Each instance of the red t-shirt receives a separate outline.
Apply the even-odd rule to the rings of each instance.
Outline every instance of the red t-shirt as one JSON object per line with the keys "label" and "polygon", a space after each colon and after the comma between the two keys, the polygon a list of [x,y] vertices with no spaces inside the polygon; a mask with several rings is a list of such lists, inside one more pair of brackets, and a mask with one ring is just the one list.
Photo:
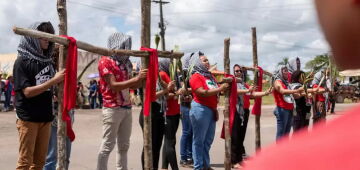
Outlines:
{"label": "red t-shirt", "polygon": [[119,92],[114,92],[116,91],[111,90],[110,86],[106,83],[105,79],[105,75],[110,75],[108,74],[114,75],[116,82],[126,81],[130,78],[130,74],[127,72],[126,67],[125,65],[119,67],[117,61],[114,60],[106,56],[102,56],[100,60],[99,59],[98,69],[100,77],[100,92],[102,93],[103,101],[103,106],[106,107],[110,107],[110,108],[119,106],[130,107],[131,105],[129,89],[125,89]]}
{"label": "red t-shirt", "polygon": [[[293,103],[289,103],[285,102],[284,98],[283,98],[284,96],[276,90],[273,90],[273,94],[275,101],[275,102],[277,106],[287,110],[293,110],[294,106]],[[287,89],[287,88],[283,82],[279,80],[275,80],[279,82],[280,82],[283,88],[286,89]]]}
{"label": "red t-shirt", "polygon": [[268,147],[263,149],[253,158],[248,161],[245,165],[245,170],[309,170],[356,170],[360,169],[360,154],[360,130],[359,126],[360,118],[360,104],[354,108],[344,113],[344,115],[338,118],[323,123],[319,123],[315,125],[312,131],[302,130],[293,134],[292,139],[284,139]]}
{"label": "red t-shirt", "polygon": [[214,83],[208,78],[201,75],[201,74],[196,73],[192,75],[190,79],[190,86],[192,90],[192,95],[193,93],[194,99],[192,99],[196,102],[211,108],[213,109],[217,109],[218,98],[217,95],[206,97],[197,96],[194,91],[199,88],[201,87],[205,90],[208,90],[213,89],[218,87],[217,83],[216,82]]}
{"label": "red t-shirt", "polygon": [[[250,96],[246,94],[244,94],[243,97],[243,108],[245,109],[249,109],[250,107]],[[251,87],[246,83],[244,84],[247,89],[248,89]]]}
{"label": "red t-shirt", "polygon": [[[316,101],[319,101],[324,102],[326,99],[323,94],[316,94]],[[317,88],[318,86],[319,85],[315,84],[314,83],[313,88]],[[322,87],[318,88],[321,89],[325,89]]]}
{"label": "red t-shirt", "polygon": [[[168,99],[167,102],[166,115],[170,116],[180,114],[180,105],[178,104],[178,100],[176,99]],[[168,76],[166,72],[160,71],[159,73],[160,77],[164,82],[169,83],[171,80],[169,76]]]}

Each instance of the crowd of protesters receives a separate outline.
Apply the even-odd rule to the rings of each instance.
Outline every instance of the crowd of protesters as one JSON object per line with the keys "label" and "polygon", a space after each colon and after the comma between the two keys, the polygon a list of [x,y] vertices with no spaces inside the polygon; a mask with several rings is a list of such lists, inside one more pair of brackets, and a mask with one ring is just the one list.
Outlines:
{"label": "crowd of protesters", "polygon": [[[308,76],[302,71],[300,58],[294,58],[286,65],[280,65],[275,71],[271,83],[272,87],[264,91],[259,90],[257,85],[248,85],[246,68],[236,63],[233,67],[233,84],[220,82],[209,72],[210,64],[207,55],[199,51],[184,56],[182,61],[184,74],[175,73],[175,78],[169,67],[171,59],[159,59],[159,77],[156,81],[156,100],[151,102],[152,150],[153,163],[151,169],[168,169],[170,164],[171,169],[175,170],[179,169],[176,150],[176,135],[181,117],[182,129],[182,134],[180,142],[180,167],[190,167],[196,170],[211,170],[210,150],[215,137],[216,123],[219,118],[218,108],[219,97],[224,91],[229,90],[235,94],[235,112],[232,116],[231,129],[231,162],[234,168],[241,168],[247,156],[244,145],[250,110],[250,99],[258,99],[272,93],[276,104],[274,112],[277,124],[276,140],[284,145],[283,139],[288,138],[292,127],[295,133],[301,129],[302,135],[297,141],[305,142],[310,139],[306,135],[311,116],[315,124],[325,123],[326,113],[331,102],[331,87],[327,69],[323,69],[316,73]],[[56,159],[56,137],[57,127],[55,117],[58,109],[56,92],[57,84],[63,81],[66,74],[65,70],[60,70],[55,67],[53,60],[54,43],[42,38],[34,38],[23,36],[18,47],[18,57],[14,65],[14,76],[8,75],[5,83],[1,84],[5,97],[4,111],[9,110],[11,105],[15,106],[17,118],[16,124],[19,134],[19,157],[16,169],[55,169]],[[116,145],[116,169],[129,169],[127,165],[132,125],[132,106],[130,89],[134,90],[141,89],[148,74],[148,69],[141,69],[136,76],[132,76],[132,65],[128,56],[114,56],[102,56],[98,64],[100,81],[92,80],[87,87],[89,93],[87,97],[84,93],[84,86],[81,82],[77,83],[77,99],[78,105],[84,105],[86,97],[91,109],[102,108],[102,124],[103,134],[98,154],[97,165],[97,170],[106,170],[110,154]],[[272,157],[271,152],[265,151],[265,153],[252,160],[248,169],[271,169],[278,168],[285,162],[281,159],[278,163],[275,155],[273,160],[261,160],[268,155]],[[131,36],[120,33],[113,33],[108,40],[108,48],[130,50],[132,43]],[[38,22],[31,25],[31,29],[54,34],[54,28],[50,22]],[[344,118],[332,124],[328,128],[340,128],[357,122]],[[71,146],[71,141],[67,141],[66,148],[66,169],[69,169]],[[356,64],[337,58],[342,66],[350,68],[358,67],[360,63]],[[285,152],[280,157],[298,161],[298,155],[290,156],[283,149],[275,153]],[[342,48],[330,37],[336,55],[342,54]],[[353,54],[359,55],[358,50],[345,46],[349,58]],[[312,134],[313,139],[322,137],[315,134],[326,126],[317,126]],[[140,126],[144,128],[144,114],[140,114],[139,121]],[[329,152],[342,153],[341,149],[335,147]],[[343,146],[342,149],[353,153],[350,146]],[[354,3],[357,13],[352,14],[359,16],[359,5]],[[308,77],[314,77],[310,84],[306,82]],[[319,164],[329,161],[320,158]],[[333,147],[339,143],[328,141]],[[141,162],[144,167],[144,157],[142,153]],[[159,168],[160,154],[162,154],[162,162]],[[357,166],[354,161],[347,165]],[[352,116],[358,120],[354,110]],[[337,0],[331,3],[345,3]],[[353,27],[359,28],[359,21]],[[348,137],[345,132],[343,141]],[[324,132],[326,136],[331,135],[330,133]],[[72,116],[75,110],[70,110]],[[323,148],[322,144],[317,149]],[[140,90],[139,95],[144,93]],[[332,31],[326,34],[331,35]]]}

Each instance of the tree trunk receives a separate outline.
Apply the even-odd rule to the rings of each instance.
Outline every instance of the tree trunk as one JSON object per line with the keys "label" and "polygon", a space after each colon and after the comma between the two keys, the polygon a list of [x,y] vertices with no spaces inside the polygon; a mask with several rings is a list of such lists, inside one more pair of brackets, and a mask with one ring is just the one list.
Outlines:
{"label": "tree trunk", "polygon": [[[57,141],[58,148],[57,159],[57,165],[56,169],[59,170],[64,170],[65,168],[66,152],[66,141],[65,143],[66,135],[66,125],[64,121],[62,120],[63,100],[63,94],[64,84],[62,81],[59,85],[58,92],[58,120]],[[59,23],[59,34],[62,35],[67,35],[67,17],[66,4],[66,0],[58,0],[57,3],[57,9],[59,17],[60,22]],[[60,45],[59,54],[59,69],[63,69],[65,67],[67,52],[67,47],[61,46]]]}
{"label": "tree trunk", "polygon": [[[260,114],[257,114],[255,118],[255,138],[256,150],[258,150],[261,148],[260,123]],[[252,29],[252,35],[253,53],[253,64],[254,68],[256,68],[258,65],[257,45],[256,30],[256,29],[254,26]],[[258,80],[258,71],[259,70],[255,69],[254,73],[254,85],[257,85],[257,82],[263,80]]]}
{"label": "tree trunk", "polygon": [[[225,161],[224,159],[225,170],[231,170],[231,136],[230,131],[229,112],[229,102],[230,90],[226,90],[225,93],[224,112],[224,116],[225,136]],[[229,54],[230,38],[226,38],[224,41],[224,69],[227,74],[230,74],[230,61]]]}
{"label": "tree trunk", "polygon": [[[144,124],[143,128],[144,136],[143,134],[144,144],[144,169],[147,170],[152,170],[153,166],[152,147],[152,138],[151,111],[151,105],[150,108],[150,115],[148,116],[144,116]],[[141,46],[144,47],[150,47],[150,41],[151,37],[150,33],[151,17],[151,1],[149,0],[141,0],[141,19],[142,23],[141,28]],[[149,58],[141,58],[142,68],[148,68],[149,60]],[[145,96],[145,85],[143,89],[144,94],[144,98]],[[143,101],[145,101],[145,98],[144,99]]]}

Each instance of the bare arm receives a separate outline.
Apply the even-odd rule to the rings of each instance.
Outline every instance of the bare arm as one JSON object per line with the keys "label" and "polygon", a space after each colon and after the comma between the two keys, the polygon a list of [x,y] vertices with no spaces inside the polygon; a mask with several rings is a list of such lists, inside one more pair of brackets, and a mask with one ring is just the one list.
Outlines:
{"label": "bare arm", "polygon": [[145,79],[147,74],[147,69],[143,69],[145,70],[141,70],[138,76],[135,77],[125,81],[119,82],[117,82],[114,75],[110,74],[109,74],[105,76],[105,80],[110,87],[113,91],[118,92],[125,89],[136,86],[140,84],[141,84],[141,80]]}
{"label": "bare arm", "polygon": [[205,90],[201,87],[197,89],[194,91],[196,95],[198,95],[202,97],[207,97],[216,95],[222,91],[223,91],[229,87],[228,83],[225,83],[220,86],[220,87],[208,90]]}
{"label": "bare arm", "polygon": [[275,81],[274,86],[275,90],[279,92],[279,93],[284,95],[289,94],[299,93],[303,91],[303,89],[292,90],[288,89],[284,89],[280,83],[281,82]]}
{"label": "bare arm", "polygon": [[42,93],[47,90],[52,86],[59,83],[64,80],[65,72],[65,70],[60,70],[62,71],[57,72],[54,77],[47,81],[42,84],[37,85],[35,86],[27,87],[22,90],[24,94],[25,97],[28,98],[34,97]]}

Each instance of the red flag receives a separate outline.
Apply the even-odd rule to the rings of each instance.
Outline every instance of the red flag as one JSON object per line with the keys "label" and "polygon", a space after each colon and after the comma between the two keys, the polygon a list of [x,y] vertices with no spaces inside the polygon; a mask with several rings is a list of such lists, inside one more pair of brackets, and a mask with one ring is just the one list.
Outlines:
{"label": "red flag", "polygon": [[72,37],[61,35],[62,37],[66,37],[69,41],[68,52],[66,64],[66,71],[64,81],[64,88],[63,101],[62,120],[66,122],[67,131],[67,135],[70,139],[72,142],[75,138],[75,134],[72,128],[71,121],[71,119],[69,115],[69,111],[75,107],[76,101],[76,93],[77,95],[76,89],[77,83],[76,85],[77,79],[77,49],[76,40]]}
{"label": "red flag", "polygon": [[150,104],[156,100],[156,85],[158,77],[158,54],[156,49],[141,47],[140,51],[141,50],[144,51],[148,51],[150,54],[149,58],[148,71],[146,79],[145,99],[144,104],[143,114],[146,116],[149,116],[150,114]]}
{"label": "red flag", "polygon": [[[232,129],[235,116],[236,112],[237,96],[237,89],[236,78],[232,75],[230,75],[226,74],[225,77],[229,77],[234,79],[233,80],[230,87],[229,105],[229,121],[230,127],[229,125],[230,134],[231,136],[232,132]],[[223,126],[221,134],[221,138],[225,139],[225,132],[224,123]]]}
{"label": "red flag", "polygon": [[[262,99],[261,97],[257,98],[256,97],[252,111],[252,114],[255,115],[261,115],[261,111]],[[259,92],[263,91],[262,90],[262,86],[263,74],[263,69],[261,67],[257,66],[257,67],[259,70],[259,75],[257,83],[257,87],[256,91]]]}

